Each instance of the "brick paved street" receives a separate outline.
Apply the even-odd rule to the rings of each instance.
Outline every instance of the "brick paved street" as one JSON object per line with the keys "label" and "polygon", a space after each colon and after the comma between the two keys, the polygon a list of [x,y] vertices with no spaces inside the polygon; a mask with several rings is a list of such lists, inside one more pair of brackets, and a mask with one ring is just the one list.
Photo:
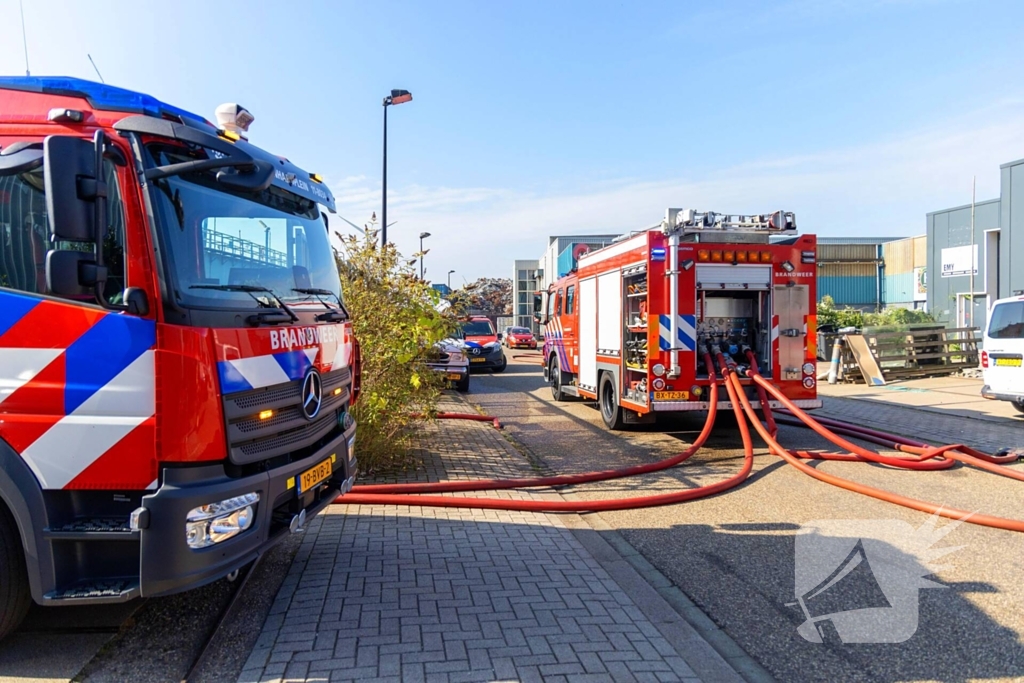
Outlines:
{"label": "brick paved street", "polygon": [[[328,681],[359,680],[448,682],[506,680],[535,681],[737,681],[741,679],[717,653],[622,561],[611,547],[582,543],[560,516],[511,512],[397,507],[337,506],[313,521],[239,681]],[[487,423],[446,422],[424,428],[425,468],[401,479],[411,481],[534,474],[530,462]],[[631,587],[627,592],[605,569],[610,560],[617,576]],[[503,492],[507,497],[522,497],[522,492]],[[445,407],[466,412],[466,404]],[[598,560],[590,549],[603,547]]]}

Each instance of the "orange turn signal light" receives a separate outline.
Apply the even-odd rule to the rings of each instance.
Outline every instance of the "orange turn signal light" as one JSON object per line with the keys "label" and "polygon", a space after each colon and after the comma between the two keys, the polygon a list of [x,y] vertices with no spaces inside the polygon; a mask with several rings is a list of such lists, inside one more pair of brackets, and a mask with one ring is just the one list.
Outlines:
{"label": "orange turn signal light", "polygon": [[746,263],[748,260],[748,255],[746,251],[736,251],[736,261],[740,263]]}
{"label": "orange turn signal light", "polygon": [[770,263],[772,260],[772,253],[769,251],[761,251],[760,254],[760,261],[763,263]]}
{"label": "orange turn signal light", "polygon": [[711,252],[711,262],[722,262],[723,258],[723,252],[716,250]]}
{"label": "orange turn signal light", "polygon": [[735,258],[736,254],[734,251],[724,251],[723,255],[724,261],[730,263],[735,262]]}
{"label": "orange turn signal light", "polygon": [[272,410],[263,410],[258,415],[259,420],[265,420],[271,418],[274,414]]}
{"label": "orange turn signal light", "polygon": [[705,262],[710,260],[710,250],[702,249],[697,251],[697,257],[699,261]]}

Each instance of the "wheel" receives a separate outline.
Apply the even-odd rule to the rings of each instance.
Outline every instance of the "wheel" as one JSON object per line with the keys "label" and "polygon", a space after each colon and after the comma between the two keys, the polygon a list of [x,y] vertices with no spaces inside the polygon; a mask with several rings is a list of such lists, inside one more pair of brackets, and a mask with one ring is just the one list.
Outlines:
{"label": "wheel", "polygon": [[23,549],[20,537],[13,519],[5,508],[0,513],[0,639],[4,638],[19,625],[26,615],[31,605],[31,598]]}
{"label": "wheel", "polygon": [[560,371],[556,357],[553,353],[549,360],[548,375],[553,398],[557,402],[567,401],[568,396],[562,390]]}
{"label": "wheel", "polygon": [[503,353],[501,365],[493,368],[493,373],[501,373],[506,369],[507,365],[507,360]]}
{"label": "wheel", "polygon": [[1019,401],[1013,401],[1012,404],[1018,412],[1024,413],[1024,399]]}
{"label": "wheel", "polygon": [[457,392],[464,393],[468,392],[470,387],[470,375],[467,370],[465,377],[459,380],[455,384],[455,388]]}
{"label": "wheel", "polygon": [[608,429],[615,431],[621,429],[623,425],[623,419],[622,410],[618,403],[617,395],[618,391],[611,373],[605,373],[602,376],[599,392],[599,405],[602,418]]}

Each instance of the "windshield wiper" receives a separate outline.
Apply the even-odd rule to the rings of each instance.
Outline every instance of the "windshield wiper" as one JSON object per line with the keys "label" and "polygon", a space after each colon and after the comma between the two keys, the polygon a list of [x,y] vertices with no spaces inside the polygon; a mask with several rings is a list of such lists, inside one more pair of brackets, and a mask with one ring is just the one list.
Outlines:
{"label": "windshield wiper", "polygon": [[[248,317],[248,322],[255,324],[268,324],[284,322],[295,322],[299,320],[297,316],[278,295],[268,288],[259,286],[239,284],[233,285],[229,284],[223,285],[202,284],[198,285],[191,285],[189,289],[204,289],[248,293],[260,307],[278,310],[283,313],[268,312],[255,314]],[[278,303],[277,307],[271,305],[256,296],[256,292],[269,294]]]}
{"label": "windshield wiper", "polygon": [[[339,296],[333,291],[321,288],[292,288],[292,291],[313,296],[328,309],[328,312],[316,316],[316,321],[335,322],[348,319],[348,314]],[[320,297],[329,296],[334,297],[338,304],[338,308],[332,310],[328,304]]]}

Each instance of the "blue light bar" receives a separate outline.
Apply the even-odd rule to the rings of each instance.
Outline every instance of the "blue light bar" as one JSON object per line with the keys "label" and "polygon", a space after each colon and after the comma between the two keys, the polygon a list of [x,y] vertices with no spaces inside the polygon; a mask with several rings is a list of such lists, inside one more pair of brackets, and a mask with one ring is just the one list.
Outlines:
{"label": "blue light bar", "polygon": [[99,83],[71,77],[0,77],[0,88],[57,95],[85,98],[94,109],[109,111],[120,111],[141,114],[161,118],[165,115],[191,119],[200,122],[207,122],[204,118],[179,108],[168,105],[148,95]]}
{"label": "blue light bar", "polygon": [[666,257],[666,248],[652,248],[651,253],[651,261],[664,261]]}

